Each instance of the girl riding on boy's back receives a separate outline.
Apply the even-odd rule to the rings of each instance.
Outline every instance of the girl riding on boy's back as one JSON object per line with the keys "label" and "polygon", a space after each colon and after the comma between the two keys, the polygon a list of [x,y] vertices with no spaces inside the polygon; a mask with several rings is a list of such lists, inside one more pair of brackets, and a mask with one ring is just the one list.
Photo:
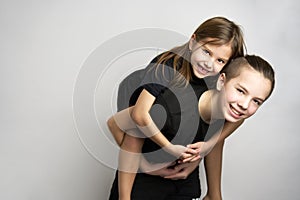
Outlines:
{"label": "girl riding on boy's back", "polygon": [[[140,153],[145,140],[139,136],[146,136],[155,142],[167,152],[173,155],[177,158],[180,157],[192,163],[198,163],[195,160],[199,159],[199,153],[203,139],[206,133],[205,129],[200,131],[197,123],[196,128],[196,132],[189,132],[190,129],[179,129],[180,134],[192,142],[199,142],[189,145],[193,148],[188,148],[172,141],[164,136],[175,135],[178,129],[174,132],[174,127],[178,127],[177,121],[178,117],[175,113],[172,106],[175,98],[170,98],[170,92],[171,88],[183,88],[190,85],[196,96],[195,104],[191,105],[198,117],[190,115],[190,112],[182,112],[182,115],[186,115],[192,119],[196,119],[200,118],[199,125],[210,126],[213,120],[226,120],[224,127],[220,132],[223,139],[230,134],[242,123],[244,119],[252,115],[256,110],[251,106],[251,112],[241,109],[234,100],[233,95],[229,95],[231,103],[222,102],[228,107],[221,106],[222,100],[221,96],[226,94],[227,91],[209,90],[203,78],[216,75],[231,59],[243,55],[244,43],[240,28],[232,22],[222,17],[215,17],[204,22],[194,33],[189,41],[185,44],[162,54],[153,60],[147,69],[140,88],[134,93],[130,108],[121,112],[115,116],[117,120],[111,117],[108,123],[109,127],[115,138],[117,143],[121,146],[119,170],[119,190],[120,199],[130,199],[131,190],[136,172],[140,163],[140,158],[139,154],[131,154],[127,152]],[[183,188],[186,193],[179,195],[197,199],[200,195],[200,188],[198,176],[190,175],[184,182],[176,181],[177,187]],[[165,106],[168,114],[166,123],[162,131],[156,125],[149,112],[153,105],[158,103]],[[144,195],[139,193],[139,187],[146,191],[143,180],[148,178],[144,176],[138,176],[136,182],[142,181],[135,188],[132,194],[136,199],[144,199]],[[164,194],[152,192],[153,198],[158,199],[171,199],[172,196],[178,196],[177,192],[171,192],[166,190]],[[236,80],[236,76],[228,79],[226,73],[222,73],[219,77],[218,82],[221,88],[228,86],[227,81],[232,83],[232,80]],[[251,98],[251,102],[255,101],[257,106],[268,97],[263,95],[257,96],[250,94]],[[147,139],[142,151],[151,151],[157,147]],[[170,184],[163,179],[159,179],[157,184],[153,184],[153,188],[160,184]],[[115,199],[119,198],[117,194],[114,194],[116,190],[113,187],[110,199]],[[249,100],[248,90],[244,91],[239,87],[238,94],[246,93]],[[186,96],[187,89],[182,89],[182,96]],[[198,170],[196,168],[191,174],[198,175]],[[196,187],[187,187],[187,181]],[[240,63],[245,65],[251,61],[245,61]],[[214,105],[215,110],[210,110],[211,104]],[[190,135],[197,136],[190,140]],[[253,58],[261,58],[248,56],[249,60]],[[131,157],[131,161],[129,167],[127,164]],[[125,133],[134,133],[132,135]],[[123,162],[124,158],[127,162]]]}
{"label": "girl riding on boy's back", "polygon": [[[141,84],[141,86],[133,95],[131,99],[130,106],[134,105],[131,114],[133,121],[140,127],[146,127],[150,124],[155,133],[157,130],[149,112],[156,99],[162,95],[167,85],[174,82],[190,84],[194,89],[196,94],[203,90],[203,81],[199,80],[205,77],[216,75],[225,65],[228,62],[233,58],[244,55],[244,42],[242,32],[239,26],[227,19],[222,17],[215,17],[207,20],[198,27],[192,35],[189,41],[181,46],[172,49],[155,58],[147,68],[142,83],[160,83],[158,84]],[[144,140],[130,135],[120,134],[115,138],[118,144],[121,146],[122,152],[140,152]],[[120,198],[125,199],[129,199],[130,191],[135,177],[135,173],[128,173],[119,171],[118,174],[120,184],[119,189]],[[173,145],[160,133],[150,137],[162,147],[169,147],[169,151],[176,153],[176,147],[178,147],[180,152],[185,148]],[[228,133],[233,132],[241,123],[232,124],[226,123],[225,126]],[[178,72],[183,76],[177,77],[172,76],[174,71]],[[195,193],[199,193],[198,189]]]}

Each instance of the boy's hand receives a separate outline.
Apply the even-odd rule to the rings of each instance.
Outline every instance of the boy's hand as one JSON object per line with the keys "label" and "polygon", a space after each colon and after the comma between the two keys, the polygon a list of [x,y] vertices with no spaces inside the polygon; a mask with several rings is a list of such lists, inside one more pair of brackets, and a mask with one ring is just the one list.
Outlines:
{"label": "boy's hand", "polygon": [[150,170],[146,171],[143,172],[146,173],[150,175],[165,177],[166,176],[170,176],[175,174],[178,173],[178,170],[175,170],[173,166],[177,163],[175,162],[171,162],[173,163],[165,163],[151,164]]}
{"label": "boy's hand", "polygon": [[186,179],[198,166],[200,162],[200,160],[198,160],[196,161],[187,163],[183,163],[175,166],[174,169],[174,170],[178,172],[171,175],[163,177],[167,179],[177,180],[182,179]]}

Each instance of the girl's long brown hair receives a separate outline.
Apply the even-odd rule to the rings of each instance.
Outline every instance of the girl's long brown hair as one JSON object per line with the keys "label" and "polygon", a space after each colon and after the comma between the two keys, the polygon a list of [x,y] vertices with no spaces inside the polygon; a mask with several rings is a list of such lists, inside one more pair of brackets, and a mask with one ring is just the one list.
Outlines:
{"label": "girl's long brown hair", "polygon": [[[195,40],[198,42],[202,42],[205,44],[209,43],[211,44],[218,45],[231,44],[232,54],[230,59],[242,56],[244,56],[244,48],[246,51],[246,48],[243,37],[243,33],[240,26],[229,20],[223,17],[215,17],[209,19],[204,22],[197,28],[193,34],[195,35]],[[180,73],[180,76],[176,76],[173,82],[178,83],[183,83],[188,84],[192,77],[192,70],[190,66],[190,61],[191,53],[189,49],[189,42],[165,52],[160,56],[157,62],[157,66],[161,66],[164,67],[165,63],[170,59],[174,59],[173,67],[176,71]]]}

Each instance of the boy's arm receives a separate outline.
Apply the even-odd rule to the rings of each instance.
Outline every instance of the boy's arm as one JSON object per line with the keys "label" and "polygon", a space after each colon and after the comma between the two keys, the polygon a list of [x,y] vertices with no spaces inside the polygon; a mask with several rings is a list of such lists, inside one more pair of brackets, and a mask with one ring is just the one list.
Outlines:
{"label": "boy's arm", "polygon": [[204,163],[206,175],[207,187],[207,193],[205,197],[204,196],[204,200],[208,200],[212,199],[216,200],[220,200],[222,199],[221,190],[221,181],[222,161],[222,156],[224,141],[219,141],[212,150],[204,159]]}
{"label": "boy's arm", "polygon": [[221,134],[219,138],[217,143],[211,151],[204,159],[205,171],[206,171],[207,189],[208,187],[207,193],[203,200],[209,200],[213,199],[215,200],[222,199],[221,186],[222,161],[223,148],[225,139],[235,131],[243,122],[244,121],[240,121],[235,123],[226,122],[224,126]]}

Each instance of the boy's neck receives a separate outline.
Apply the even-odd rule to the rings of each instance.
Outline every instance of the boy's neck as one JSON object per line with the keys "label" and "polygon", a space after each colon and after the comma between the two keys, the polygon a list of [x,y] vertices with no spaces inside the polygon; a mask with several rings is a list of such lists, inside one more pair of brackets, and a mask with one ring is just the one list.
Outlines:
{"label": "boy's neck", "polygon": [[198,107],[200,117],[207,123],[209,124],[212,123],[218,119],[219,119],[223,118],[217,114],[221,112],[216,111],[219,110],[218,101],[217,94],[218,96],[218,91],[214,90],[208,90],[202,94],[199,100]]}

